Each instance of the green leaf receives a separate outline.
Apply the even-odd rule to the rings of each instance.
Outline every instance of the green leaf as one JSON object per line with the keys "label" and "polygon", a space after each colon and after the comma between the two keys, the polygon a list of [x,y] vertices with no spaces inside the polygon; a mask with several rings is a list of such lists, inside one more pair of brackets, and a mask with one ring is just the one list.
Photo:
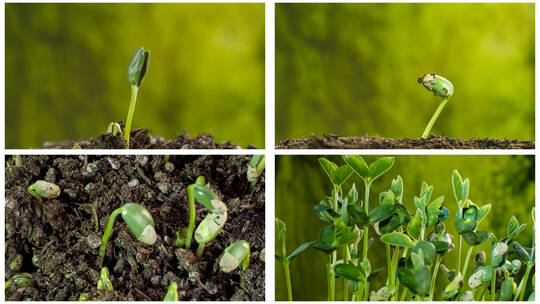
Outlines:
{"label": "green leaf", "polygon": [[334,163],[325,158],[321,158],[323,157],[319,158],[319,162],[322,167],[332,182],[334,173],[338,168],[338,166]]}
{"label": "green leaf", "polygon": [[389,205],[393,205],[394,203],[395,198],[393,192],[389,191],[383,191],[385,192],[381,192],[379,196],[379,202],[381,205],[385,204]]}
{"label": "green leaf", "polygon": [[479,208],[478,213],[478,223],[480,223],[489,213],[491,209],[491,204],[486,204]]}
{"label": "green leaf", "polygon": [[418,239],[420,235],[422,227],[422,214],[420,210],[421,209],[417,209],[415,216],[412,219],[407,226],[407,231],[408,235],[415,239]]}
{"label": "green leaf", "polygon": [[357,234],[353,232],[350,231],[348,227],[342,224],[340,225],[335,225],[335,232],[334,243],[332,244],[334,247],[338,247],[349,244],[353,242],[357,239]]}
{"label": "green leaf", "polygon": [[330,161],[325,158],[319,158],[319,162],[331,181],[335,186],[339,186],[345,182],[349,178],[352,173],[352,169],[346,165],[339,167],[334,163]]}
{"label": "green leaf", "polygon": [[334,241],[335,232],[335,226],[333,225],[329,225],[324,227],[320,230],[319,237],[320,242],[327,245],[332,245]]}
{"label": "green leaf", "polygon": [[293,259],[300,254],[316,243],[316,241],[309,241],[311,242],[307,242],[301,245],[288,256],[287,258],[289,261]]}
{"label": "green leaf", "polygon": [[449,250],[454,248],[454,244],[443,241],[432,241],[433,244],[437,253],[441,254],[445,253]]}
{"label": "green leaf", "polygon": [[433,243],[426,241],[420,241],[413,245],[412,253],[419,253],[420,250],[422,250],[424,258],[424,263],[427,265],[431,265],[433,262],[435,256],[436,250],[436,249]]}
{"label": "green leaf", "polygon": [[402,201],[403,193],[403,181],[400,175],[397,178],[392,180],[391,186],[391,190],[394,194],[394,195],[400,203]]}
{"label": "green leaf", "polygon": [[452,181],[453,189],[456,200],[459,205],[459,202],[465,203],[467,200],[469,193],[469,188],[470,184],[468,179],[465,179],[465,181],[463,181],[459,173],[456,169],[454,169],[452,175]]}
{"label": "green leaf", "polygon": [[489,236],[488,232],[484,231],[480,231],[476,232],[472,231],[470,232],[464,232],[462,235],[466,242],[472,246],[475,246],[480,244],[487,240]]}
{"label": "green leaf", "polygon": [[354,183],[353,184],[349,192],[348,193],[347,198],[348,198],[350,203],[355,203],[359,200],[358,199],[359,196]]}
{"label": "green leaf", "polygon": [[452,299],[454,297],[458,294],[462,286],[462,277],[461,273],[458,272],[457,274],[452,281],[448,284],[443,293],[442,297],[446,300]]}
{"label": "green leaf", "polygon": [[429,290],[431,277],[430,271],[427,267],[423,266],[416,270],[413,270],[409,268],[402,267],[398,267],[396,274],[396,276],[401,284],[402,284],[415,294],[425,294]]}
{"label": "green leaf", "polygon": [[371,265],[368,258],[366,257],[365,259],[364,257],[360,263],[360,266],[366,276],[366,277],[370,278],[369,277],[371,273]]}
{"label": "green leaf", "polygon": [[368,223],[369,219],[368,216],[365,211],[360,204],[354,204],[352,205],[348,205],[348,213],[350,217],[349,220],[351,225],[354,225],[363,226]]}
{"label": "green leaf", "polygon": [[314,209],[318,217],[322,220],[328,222],[333,222],[334,218],[334,216],[338,216],[337,215],[329,206],[327,206],[325,201],[321,201],[318,205],[315,205]]}
{"label": "green leaf", "polygon": [[275,220],[277,229],[278,231],[278,239],[280,242],[284,242],[285,241],[286,231],[286,227],[285,223],[281,220],[277,218]]}
{"label": "green leaf", "polygon": [[515,290],[518,288],[514,285],[516,285],[512,277],[508,278],[506,278],[502,283],[501,288],[499,301],[509,301],[511,300]]}
{"label": "green leaf", "polygon": [[529,253],[517,242],[513,242],[512,246],[514,251],[516,251],[518,254],[524,261],[529,262],[531,259]]}
{"label": "green leaf", "polygon": [[353,265],[351,264],[337,264],[334,268],[334,270],[336,277],[341,277],[352,281],[359,282],[365,282],[367,279],[365,274],[361,268]]}
{"label": "green leaf", "polygon": [[389,170],[393,165],[394,161],[394,157],[385,157],[379,159],[373,163],[369,166],[369,175],[371,179],[371,181],[373,181]]}
{"label": "green leaf", "polygon": [[391,217],[394,213],[394,205],[388,204],[382,204],[372,210],[369,214],[369,221],[371,224],[382,221]]}
{"label": "green leaf", "polygon": [[497,267],[503,263],[508,253],[508,246],[507,244],[503,242],[499,242],[492,248],[491,255],[491,265],[495,267]]}
{"label": "green leaf", "polygon": [[455,225],[456,231],[460,234],[467,232],[471,232],[475,230],[477,226],[478,213],[478,209],[475,205],[471,205],[467,208],[463,208],[462,211],[456,214]]}
{"label": "green leaf", "polygon": [[381,242],[395,246],[403,247],[408,248],[412,247],[414,244],[410,238],[405,234],[396,232],[392,232],[384,235],[380,238]]}
{"label": "green leaf", "polygon": [[344,160],[353,170],[355,172],[365,181],[370,178],[369,177],[370,172],[368,167],[366,163],[362,157],[361,156],[353,155],[346,155],[342,156]]}
{"label": "green leaf", "polygon": [[508,241],[512,240],[514,238],[525,228],[526,224],[523,224],[520,226],[518,221],[515,216],[512,216],[509,220],[507,229]]}

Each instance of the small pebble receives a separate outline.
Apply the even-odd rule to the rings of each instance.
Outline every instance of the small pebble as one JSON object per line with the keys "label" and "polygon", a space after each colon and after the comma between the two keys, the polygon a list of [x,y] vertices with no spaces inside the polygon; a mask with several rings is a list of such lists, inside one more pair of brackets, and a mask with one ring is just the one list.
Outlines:
{"label": "small pebble", "polygon": [[264,262],[265,262],[265,248],[263,248],[260,253],[259,255],[259,259]]}
{"label": "small pebble", "polygon": [[89,234],[86,239],[87,243],[91,248],[95,249],[99,247],[100,247],[101,243],[101,238],[96,235],[97,234],[91,233],[93,234]]}
{"label": "small pebble", "polygon": [[174,171],[175,167],[173,163],[169,162],[165,163],[165,164],[164,168],[166,172],[171,173]]}
{"label": "small pebble", "polygon": [[145,166],[148,162],[148,156],[144,155],[136,155],[135,158],[138,163],[142,166]]}
{"label": "small pebble", "polygon": [[15,200],[11,199],[12,198],[7,197],[5,201],[5,204],[6,208],[13,209],[15,208]]}
{"label": "small pebble", "polygon": [[89,174],[90,173],[96,172],[98,167],[97,164],[93,163],[89,163],[88,165],[87,163],[86,170]]}
{"label": "small pebble", "polygon": [[136,179],[132,179],[132,180],[128,182],[128,185],[130,188],[134,188],[138,186],[139,185],[139,181]]}
{"label": "small pebble", "polygon": [[157,186],[160,191],[165,194],[167,194],[168,193],[170,188],[168,183],[158,183]]}
{"label": "small pebble", "polygon": [[113,170],[118,170],[120,167],[120,162],[118,160],[110,158],[108,158],[108,161],[111,166]]}
{"label": "small pebble", "polygon": [[94,191],[94,187],[95,188],[93,183],[90,183],[86,185],[84,189],[86,193],[90,194]]}
{"label": "small pebble", "polygon": [[191,146],[188,144],[186,144],[182,146],[181,149],[191,149]]}
{"label": "small pebble", "polygon": [[160,276],[153,276],[150,280],[151,284],[155,286],[159,285],[161,279]]}

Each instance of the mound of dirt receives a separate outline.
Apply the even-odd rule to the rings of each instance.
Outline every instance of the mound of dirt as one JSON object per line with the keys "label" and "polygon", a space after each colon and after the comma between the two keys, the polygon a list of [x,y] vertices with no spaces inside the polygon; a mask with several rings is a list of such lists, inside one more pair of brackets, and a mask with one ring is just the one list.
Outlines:
{"label": "mound of dirt", "polygon": [[[167,163],[162,156],[40,156],[12,157],[6,169],[6,202],[5,207],[6,229],[6,280],[19,273],[28,273],[32,277],[28,287],[9,286],[6,290],[6,300],[31,300],[54,301],[77,300],[81,293],[87,293],[90,300],[114,300],[121,301],[146,300],[161,301],[172,281],[177,282],[180,300],[227,300],[231,301],[264,300],[265,290],[265,266],[264,257],[265,235],[265,215],[264,173],[252,192],[246,179],[246,171],[250,156],[170,156]],[[228,207],[228,219],[222,232],[207,244],[201,259],[195,255],[197,244],[194,240],[190,251],[175,246],[175,232],[188,225],[189,206],[186,187],[194,182],[199,175],[204,176],[210,187]],[[146,245],[138,241],[119,216],[116,220],[112,235],[108,243],[105,259],[98,258],[98,249],[110,212],[127,202],[139,202],[150,211],[154,220],[158,239],[154,245]],[[218,263],[224,249],[233,242],[242,239],[251,244],[250,266],[244,271],[239,268],[230,273],[219,272]],[[27,192],[27,187],[37,180],[44,180],[55,183],[61,190],[60,196],[52,199],[44,198],[41,204]],[[98,291],[96,286],[102,266],[108,266],[114,291]],[[209,212],[197,202],[196,226]],[[11,263],[16,259],[22,259],[22,263]]]}
{"label": "mound of dirt", "polygon": [[[242,149],[242,147],[227,141],[216,143],[212,135],[202,134],[196,137],[190,137],[186,132],[171,141],[158,136],[152,136],[148,134],[152,131],[142,128],[130,131],[130,149]],[[75,141],[68,140],[60,142],[45,142],[42,148],[49,149],[125,149],[125,144],[123,140],[123,136],[115,136],[110,133],[101,133],[98,137],[87,140]],[[256,145],[248,145],[245,149],[256,149]],[[123,131],[124,127],[123,122],[119,122]]]}
{"label": "mound of dirt", "polygon": [[458,138],[436,136],[432,135],[425,139],[421,138],[414,139],[406,138],[400,139],[384,138],[372,136],[347,137],[335,135],[324,135],[322,138],[312,134],[312,138],[290,139],[278,142],[276,149],[535,149],[535,143],[531,141],[520,141],[507,139],[503,140],[492,138],[486,138],[482,139],[476,138],[472,138],[467,140]]}

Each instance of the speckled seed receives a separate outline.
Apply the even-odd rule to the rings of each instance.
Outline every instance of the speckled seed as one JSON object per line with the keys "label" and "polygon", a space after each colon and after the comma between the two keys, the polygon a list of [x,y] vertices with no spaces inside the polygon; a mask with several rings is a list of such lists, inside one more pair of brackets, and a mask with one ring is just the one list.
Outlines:
{"label": "speckled seed", "polygon": [[131,179],[133,180],[129,181],[128,185],[130,188],[134,188],[138,186],[139,185],[139,181],[136,179]]}
{"label": "speckled seed", "polygon": [[86,239],[89,246],[94,249],[99,248],[101,244],[101,240],[96,234],[92,233],[93,234],[89,234]]}
{"label": "speckled seed", "polygon": [[57,182],[56,181],[55,174],[55,169],[53,168],[49,168],[46,174],[44,179],[48,182],[53,183]]}
{"label": "speckled seed", "polygon": [[112,169],[114,170],[118,170],[120,167],[120,162],[118,160],[110,158],[107,158],[109,163],[110,164]]}
{"label": "speckled seed", "polygon": [[166,162],[164,167],[165,171],[169,173],[173,172],[175,168],[174,164],[170,162]]}
{"label": "speckled seed", "polygon": [[148,156],[144,155],[137,155],[135,158],[138,163],[142,166],[145,166],[148,162]]}

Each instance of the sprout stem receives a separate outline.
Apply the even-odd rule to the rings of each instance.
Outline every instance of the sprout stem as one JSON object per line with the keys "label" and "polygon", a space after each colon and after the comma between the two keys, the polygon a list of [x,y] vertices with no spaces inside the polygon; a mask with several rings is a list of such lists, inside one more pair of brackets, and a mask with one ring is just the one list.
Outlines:
{"label": "sprout stem", "polygon": [[491,288],[491,301],[495,301],[496,295],[496,269],[497,268],[493,267],[492,275]]}
{"label": "sprout stem", "polygon": [[332,298],[331,279],[332,273],[331,275],[332,260],[332,256],[330,255],[328,255],[328,259],[327,274],[327,287],[328,285],[327,297],[328,301],[332,301],[333,300]]}
{"label": "sprout stem", "polygon": [[531,269],[534,264],[532,263],[528,263],[525,274],[524,275],[521,282],[520,283],[518,290],[516,293],[516,299],[518,295],[519,293],[519,301],[523,301],[524,296],[525,294],[526,286]]}
{"label": "sprout stem", "polygon": [[202,257],[202,253],[203,254],[206,243],[200,243],[196,251],[196,255],[199,257]]}
{"label": "sprout stem", "polygon": [[423,133],[422,138],[427,138],[435,122],[449,99],[448,98],[444,98],[442,102],[439,105],[428,124],[426,127],[424,132]]}
{"label": "sprout stem", "polygon": [[463,266],[462,275],[464,281],[466,281],[466,274],[470,257],[472,253],[473,246],[470,246],[466,256],[465,262]]}
{"label": "sprout stem", "polygon": [[428,301],[432,301],[433,300],[435,285],[436,285],[435,283],[439,268],[442,257],[443,256],[438,255],[437,257],[437,261],[436,262],[435,267],[433,270],[433,274],[431,284]]}
{"label": "sprout stem", "polygon": [[285,275],[287,289],[288,301],[292,301],[293,300],[292,295],[292,290],[291,283],[289,266],[289,262],[287,261],[283,263],[282,263]]}
{"label": "sprout stem", "polygon": [[[344,278],[344,287],[343,292],[344,290],[344,297],[343,295],[344,301],[348,301],[348,280]],[[344,263],[348,263],[348,261],[350,257],[348,257],[348,249],[346,244],[344,247],[343,245],[343,257]]]}
{"label": "sprout stem", "polygon": [[136,104],[137,95],[139,87],[136,85],[132,85],[131,88],[131,97],[130,104],[126,121],[126,126],[124,132],[125,132],[124,137],[126,143],[126,147],[129,149],[130,142],[130,138],[131,124]]}
{"label": "sprout stem", "polygon": [[115,219],[122,212],[122,208],[121,207],[113,211],[109,217],[107,225],[103,235],[102,240],[99,251],[99,256],[102,260],[105,256],[107,244],[107,243],[112,233]]}
{"label": "sprout stem", "polygon": [[190,207],[189,222],[186,238],[186,244],[185,248],[190,249],[193,233],[195,226],[196,215],[195,204],[194,189],[193,185],[197,185],[204,186],[205,182],[205,180],[203,176],[199,176],[196,180],[197,181],[193,184],[187,187],[187,190],[189,202]]}

